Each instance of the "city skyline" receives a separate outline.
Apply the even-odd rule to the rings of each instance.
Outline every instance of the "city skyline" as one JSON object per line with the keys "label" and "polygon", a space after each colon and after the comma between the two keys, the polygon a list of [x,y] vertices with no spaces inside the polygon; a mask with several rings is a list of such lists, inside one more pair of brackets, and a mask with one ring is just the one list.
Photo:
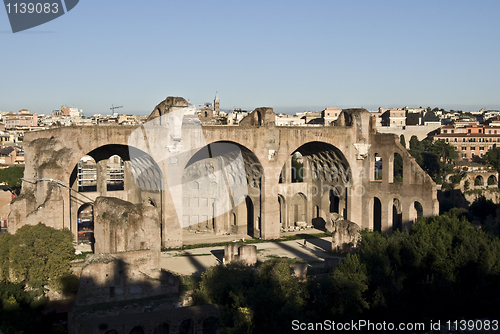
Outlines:
{"label": "city skyline", "polygon": [[0,110],[16,112],[23,108],[39,113],[49,114],[63,104],[83,109],[85,115],[110,114],[111,104],[125,106],[118,112],[142,115],[149,114],[156,104],[168,96],[181,96],[195,103],[212,102],[217,91],[224,111],[234,107],[249,110],[264,106],[274,107],[275,112],[290,113],[334,107],[364,107],[370,111],[380,107],[433,107],[469,111],[500,108],[497,77],[500,73],[495,56],[499,49],[496,35],[500,25],[495,16],[500,6],[495,0],[476,3],[453,1],[406,3],[394,1],[362,1],[344,2],[316,1],[311,3],[292,1],[237,3],[221,1],[201,3],[172,3],[157,1],[145,3],[101,2],[86,1],[60,18],[24,32],[11,34],[6,11],[0,11],[0,37],[4,51],[0,57]]}

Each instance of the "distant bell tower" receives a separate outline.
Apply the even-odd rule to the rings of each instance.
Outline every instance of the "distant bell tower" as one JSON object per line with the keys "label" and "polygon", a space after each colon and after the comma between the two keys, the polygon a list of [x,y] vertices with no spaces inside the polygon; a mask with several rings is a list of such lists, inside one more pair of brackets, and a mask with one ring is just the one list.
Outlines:
{"label": "distant bell tower", "polygon": [[219,117],[220,111],[220,102],[218,97],[218,93],[216,92],[214,103],[214,117]]}

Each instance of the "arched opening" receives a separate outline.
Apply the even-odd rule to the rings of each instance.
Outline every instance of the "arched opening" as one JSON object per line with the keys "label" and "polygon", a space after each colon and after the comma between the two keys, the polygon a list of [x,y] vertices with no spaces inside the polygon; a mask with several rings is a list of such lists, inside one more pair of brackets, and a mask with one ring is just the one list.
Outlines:
{"label": "arched opening", "polygon": [[93,192],[97,191],[97,178],[96,165],[97,167],[95,160],[90,156],[86,155],[79,160],[77,167],[78,191],[81,192]]}
{"label": "arched opening", "polygon": [[107,180],[106,178],[107,191],[117,191],[124,190],[124,164],[122,159],[117,155],[113,155],[108,159],[107,164]]}
{"label": "arched opening", "polygon": [[393,166],[393,182],[395,183],[399,183],[403,182],[403,160],[400,154],[398,153],[394,153]]}
{"label": "arched opening", "polygon": [[287,226],[286,213],[286,204],[285,199],[283,195],[278,195],[279,210],[280,218],[280,223],[283,229],[285,229],[289,226]]}
{"label": "arched opening", "polygon": [[412,219],[415,224],[422,216],[423,218],[423,208],[420,202],[416,201],[412,204],[412,205],[410,209],[410,216]]}
{"label": "arched opening", "polygon": [[475,178],[474,185],[477,186],[482,186],[484,185],[483,181],[483,177],[480,175],[479,175]]}
{"label": "arched opening", "polygon": [[338,192],[337,188],[336,188],[329,190],[329,195],[330,203],[329,212],[332,213],[341,213],[339,212],[340,200],[340,196],[336,193]]}
{"label": "arched opening", "polygon": [[[333,213],[338,213],[348,219],[349,211],[348,191],[352,185],[352,174],[350,166],[343,153],[336,147],[327,143],[314,141],[304,144],[291,153],[281,170],[281,176],[282,182],[279,186],[279,193],[284,195],[287,201],[288,216],[284,218],[288,221],[286,227],[293,226],[298,222],[302,222],[309,226],[313,225],[320,227],[325,223],[326,215]],[[308,206],[300,204],[303,199],[296,196],[300,192],[308,201],[314,204]],[[300,165],[293,168],[295,158]],[[296,182],[295,177],[301,177],[301,182]],[[321,220],[322,212],[324,216]]]}
{"label": "arched opening", "polygon": [[188,320],[185,320],[180,323],[178,333],[181,334],[194,334],[195,325],[194,322],[190,319],[186,319]]}
{"label": "arched opening", "polygon": [[402,210],[401,205],[399,199],[395,198],[393,199],[392,212],[392,227],[393,231],[398,230],[402,231]]}
{"label": "arched opening", "polygon": [[301,153],[299,152],[295,152],[292,156],[291,177],[291,182],[294,183],[298,183],[303,182],[304,170],[304,166],[303,157]]}
{"label": "arched opening", "polygon": [[291,204],[292,208],[292,212],[293,222],[294,222],[296,226],[307,225],[307,200],[306,196],[302,193],[296,193],[292,198]]}
{"label": "arched opening", "polygon": [[[194,230],[198,233],[251,233],[250,236],[260,236],[259,220],[261,207],[261,196],[260,192],[263,174],[261,165],[254,153],[242,146],[232,142],[216,142],[203,147],[190,157],[183,170],[182,181],[182,209],[183,215],[190,215],[189,223],[183,225],[184,229]],[[193,220],[193,216],[200,217],[199,221]]]}
{"label": "arched opening", "polygon": [[145,334],[145,333],[144,329],[140,326],[137,326],[133,328],[130,332],[130,334]]}
{"label": "arched opening", "polygon": [[489,186],[498,185],[498,183],[497,178],[493,175],[492,175],[488,178],[487,183]]}
{"label": "arched opening", "polygon": [[381,214],[382,213],[381,206],[381,201],[376,197],[374,197],[373,206],[373,230],[375,231],[382,232],[382,223]]}
{"label": "arched opening", "polygon": [[77,240],[79,244],[81,243],[85,243],[93,246],[94,240],[94,222],[93,207],[91,203],[82,204],[78,210],[78,216],[77,220],[78,224],[78,236]]}
{"label": "arched opening", "polygon": [[259,126],[263,125],[262,115],[260,111],[259,110],[255,110],[253,114],[252,125]]}
{"label": "arched opening", "polygon": [[[70,222],[71,230],[75,235],[75,241],[78,241],[79,223],[79,210],[82,204],[93,202],[99,196],[115,197],[136,204],[148,201],[155,203],[159,213],[162,209],[162,200],[163,174],[158,166],[148,154],[133,147],[122,145],[104,145],[89,152],[77,162],[73,170],[68,183],[70,188]],[[122,189],[126,191],[113,191]]]}
{"label": "arched opening", "polygon": [[203,321],[203,334],[217,334],[218,332],[219,326],[219,320],[213,317],[209,317]]}
{"label": "arched opening", "polygon": [[381,181],[382,179],[383,161],[381,156],[377,153],[375,153],[374,160],[374,171],[373,180],[377,181]]}
{"label": "arched opening", "polygon": [[248,235],[254,235],[255,224],[254,223],[254,208],[253,203],[250,197],[248,195],[245,200],[246,201],[247,213],[247,231]]}

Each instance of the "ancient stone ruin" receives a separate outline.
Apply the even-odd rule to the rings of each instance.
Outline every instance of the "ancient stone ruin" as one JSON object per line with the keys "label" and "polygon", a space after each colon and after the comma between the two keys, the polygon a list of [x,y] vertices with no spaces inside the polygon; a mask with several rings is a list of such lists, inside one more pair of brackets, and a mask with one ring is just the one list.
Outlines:
{"label": "ancient stone ruin", "polygon": [[354,251],[357,246],[359,241],[361,240],[360,227],[356,224],[350,221],[343,219],[341,215],[336,214],[332,214],[326,225],[327,230],[332,233],[332,252],[350,252]]}
{"label": "ancient stone ruin", "polygon": [[[271,108],[258,108],[248,115],[239,126],[200,126],[200,131],[192,132],[196,116],[179,121],[179,126],[161,123],[164,117],[190,106],[182,97],[169,97],[154,108],[148,123],[140,127],[125,126],[65,127],[25,133],[26,166],[22,194],[13,202],[9,220],[9,231],[13,233],[23,224],[36,224],[41,221],[54,228],[69,228],[79,240],[81,221],[92,217],[91,204],[98,196],[113,197],[135,204],[149,201],[159,214],[160,247],[181,247],[183,231],[214,234],[246,234],[264,239],[278,239],[281,231],[302,225],[309,226],[327,222],[329,214],[335,213],[365,229],[389,233],[395,228],[409,228],[418,217],[436,215],[438,211],[435,183],[418,165],[394,135],[377,133],[374,121],[369,112],[363,109],[344,109],[334,125],[323,127],[276,126],[274,122],[276,116]],[[102,242],[118,249],[131,241],[118,233],[113,241],[105,229]],[[200,148],[179,156],[166,156],[150,149],[156,146],[172,154],[195,141]],[[395,177],[394,158],[400,156],[404,165]],[[231,144],[235,148],[229,151],[216,149],[220,144]],[[235,156],[241,156],[243,164],[234,166]],[[133,134],[142,140],[142,144],[129,140]],[[208,192],[213,188],[220,190],[221,194]],[[221,198],[227,202],[225,206],[220,205]],[[236,187],[245,191],[231,192]],[[110,175],[120,175],[119,179],[113,179]],[[170,192],[172,185],[176,187],[175,193]]]}
{"label": "ancient stone ruin", "polygon": [[257,264],[257,247],[254,245],[247,245],[243,243],[232,243],[224,246],[224,264],[228,264],[234,262],[242,263],[251,266]]}

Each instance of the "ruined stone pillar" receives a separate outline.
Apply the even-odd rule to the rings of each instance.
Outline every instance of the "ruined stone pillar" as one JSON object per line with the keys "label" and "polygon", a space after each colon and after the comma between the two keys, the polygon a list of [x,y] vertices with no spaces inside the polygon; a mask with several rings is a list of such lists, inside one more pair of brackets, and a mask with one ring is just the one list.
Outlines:
{"label": "ruined stone pillar", "polygon": [[99,194],[99,196],[106,196],[107,194],[107,159],[104,159],[97,162],[96,172],[97,176],[97,191]]}
{"label": "ruined stone pillar", "polygon": [[128,160],[124,162],[124,189],[126,193],[126,200],[133,203],[139,203],[142,201],[141,194],[141,189],[136,185],[132,170],[131,162]]}
{"label": "ruined stone pillar", "polygon": [[392,178],[391,180],[389,179],[393,177],[392,163],[389,162],[390,158],[390,154],[381,153],[382,159],[382,182],[383,184],[392,183]]}
{"label": "ruined stone pillar", "polygon": [[[179,221],[178,216],[174,202],[174,200],[178,201],[182,204],[182,193],[174,199],[168,187],[164,163],[162,163],[161,166],[165,183],[165,190],[162,191],[162,215],[161,219],[162,229],[162,247],[169,248],[182,247],[182,234],[181,221]],[[182,206],[183,205],[178,205],[179,210],[182,210]],[[182,212],[178,215],[182,218]]]}
{"label": "ruined stone pillar", "polygon": [[411,229],[411,227],[413,223],[416,218],[416,214],[413,214],[413,205],[411,206],[407,204],[404,200],[401,204],[402,206],[402,229]]}
{"label": "ruined stone pillar", "polygon": [[410,185],[412,182],[411,178],[412,176],[412,172],[411,159],[404,154],[402,155],[403,161],[403,184],[406,185]]}
{"label": "ruined stone pillar", "polygon": [[298,171],[302,177],[303,182],[312,182],[312,176],[311,172],[310,161],[308,156],[304,156],[303,159],[303,167],[301,171]]}
{"label": "ruined stone pillar", "polygon": [[[77,241],[78,237],[78,214],[79,204],[77,200],[74,198],[77,196],[78,190],[78,180],[75,180],[74,184],[72,185],[71,190],[68,190],[68,194],[69,224],[68,228],[70,229],[74,236],[74,240]],[[74,196],[70,196],[70,194],[72,195]],[[66,198],[65,201],[66,203]]]}
{"label": "ruined stone pillar", "polygon": [[387,182],[390,183],[394,183],[394,162],[395,158],[394,153],[391,153],[388,157],[388,168],[387,172],[388,172]]}
{"label": "ruined stone pillar", "polygon": [[392,213],[393,199],[389,197],[389,202],[386,196],[381,196],[380,200],[381,202],[381,232],[384,233],[392,233]]}
{"label": "ruined stone pillar", "polygon": [[[274,186],[278,184],[279,180],[275,175],[268,175],[272,173],[269,173],[262,178],[261,191],[261,205],[260,209],[261,215],[261,237],[264,239],[275,239],[280,237],[280,227],[278,195],[273,189],[277,188]],[[255,220],[259,219],[256,214]]]}
{"label": "ruined stone pillar", "polygon": [[291,171],[292,165],[292,156],[290,155],[287,159],[283,168],[282,183],[288,184],[292,182],[292,177],[291,179],[292,173],[292,169]]}

